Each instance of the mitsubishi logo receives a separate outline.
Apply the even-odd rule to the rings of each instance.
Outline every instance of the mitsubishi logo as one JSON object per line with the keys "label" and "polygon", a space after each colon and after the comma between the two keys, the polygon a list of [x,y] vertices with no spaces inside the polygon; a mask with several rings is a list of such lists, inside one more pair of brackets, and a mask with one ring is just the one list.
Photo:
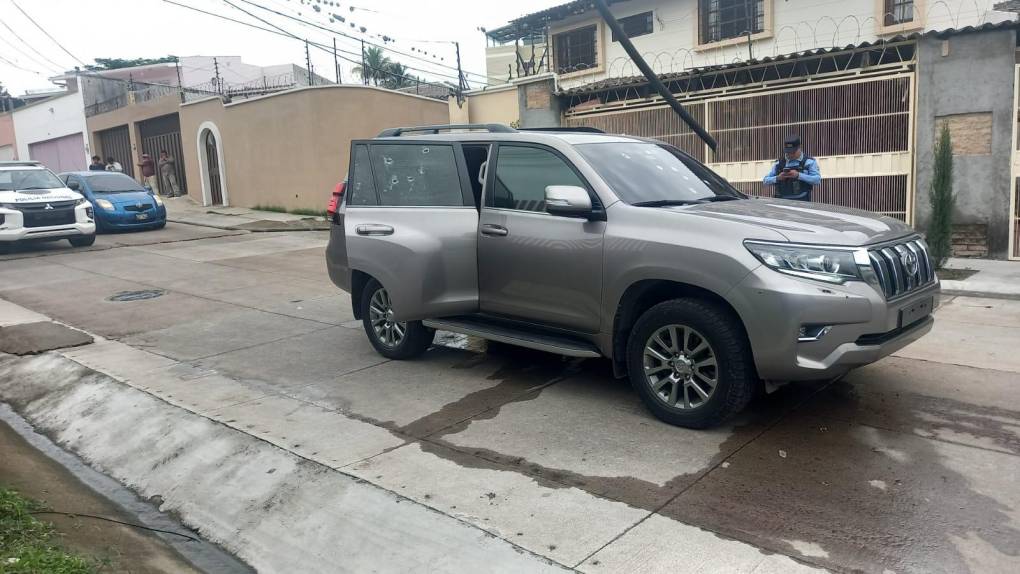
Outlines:
{"label": "mitsubishi logo", "polygon": [[48,203],[47,203],[44,208],[46,210],[52,210],[54,209],[52,205]]}
{"label": "mitsubishi logo", "polygon": [[917,275],[919,271],[919,263],[916,255],[910,251],[907,251],[900,253],[900,260],[908,275],[912,277]]}

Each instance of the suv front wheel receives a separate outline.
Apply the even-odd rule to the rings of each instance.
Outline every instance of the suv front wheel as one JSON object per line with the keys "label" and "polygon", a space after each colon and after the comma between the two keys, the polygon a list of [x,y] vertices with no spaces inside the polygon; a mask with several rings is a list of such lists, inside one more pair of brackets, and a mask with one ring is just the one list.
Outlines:
{"label": "suv front wheel", "polygon": [[389,294],[379,282],[373,279],[366,285],[361,298],[361,314],[364,328],[373,347],[383,356],[392,359],[408,359],[421,355],[433,343],[435,331],[426,327],[419,321],[398,322],[393,320],[393,311]]}
{"label": "suv front wheel", "polygon": [[744,408],[752,396],[757,379],[750,351],[742,327],[736,318],[712,303],[694,299],[675,299],[655,305],[639,318],[630,335],[627,351],[627,364],[631,382],[648,408],[659,418],[671,424],[692,428],[705,428],[717,425]]}

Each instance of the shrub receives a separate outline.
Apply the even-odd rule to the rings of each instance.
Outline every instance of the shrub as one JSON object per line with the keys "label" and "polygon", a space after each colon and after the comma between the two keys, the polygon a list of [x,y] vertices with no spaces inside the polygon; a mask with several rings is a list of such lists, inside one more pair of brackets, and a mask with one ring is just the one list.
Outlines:
{"label": "shrub", "polygon": [[943,124],[935,147],[932,184],[929,195],[932,210],[926,236],[930,256],[935,269],[941,269],[951,255],[952,215],[955,202],[952,179],[953,161],[951,135],[947,124]]}

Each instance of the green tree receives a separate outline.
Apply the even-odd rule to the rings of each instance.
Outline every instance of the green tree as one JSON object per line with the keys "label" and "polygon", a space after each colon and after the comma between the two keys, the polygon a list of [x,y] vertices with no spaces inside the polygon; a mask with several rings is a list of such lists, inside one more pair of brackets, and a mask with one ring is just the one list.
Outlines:
{"label": "green tree", "polygon": [[363,79],[369,80],[372,84],[377,86],[384,81],[389,74],[387,72],[391,64],[390,58],[384,55],[382,49],[377,47],[367,47],[364,52],[364,66],[359,65],[354,68],[353,72]]}
{"label": "green tree", "polygon": [[133,59],[113,58],[94,58],[95,65],[86,65],[86,69],[92,71],[98,71],[109,70],[132,67],[162,63],[171,63],[176,61],[176,57],[172,55],[159,58],[137,58]]}
{"label": "green tree", "polygon": [[397,89],[414,85],[417,79],[415,76],[408,74],[407,68],[402,64],[398,62],[391,62],[387,67],[385,71],[385,76],[381,82],[382,86],[392,89]]}
{"label": "green tree", "polygon": [[952,214],[955,203],[952,180],[953,168],[953,155],[951,135],[947,123],[943,123],[934,153],[933,178],[929,195],[932,210],[926,236],[930,256],[936,269],[941,269],[951,255],[952,245]]}

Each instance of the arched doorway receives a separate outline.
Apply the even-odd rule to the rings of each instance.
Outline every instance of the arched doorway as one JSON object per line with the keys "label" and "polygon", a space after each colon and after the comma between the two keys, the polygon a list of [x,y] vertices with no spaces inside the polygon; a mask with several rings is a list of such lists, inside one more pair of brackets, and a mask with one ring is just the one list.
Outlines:
{"label": "arched doorway", "polygon": [[197,136],[197,148],[202,184],[202,205],[229,205],[229,197],[224,158],[223,139],[217,125],[207,120],[199,126]]}
{"label": "arched doorway", "polygon": [[206,130],[205,134],[204,143],[209,184],[210,200],[213,205],[223,205],[222,182],[220,172],[217,141],[215,136],[211,130]]}

